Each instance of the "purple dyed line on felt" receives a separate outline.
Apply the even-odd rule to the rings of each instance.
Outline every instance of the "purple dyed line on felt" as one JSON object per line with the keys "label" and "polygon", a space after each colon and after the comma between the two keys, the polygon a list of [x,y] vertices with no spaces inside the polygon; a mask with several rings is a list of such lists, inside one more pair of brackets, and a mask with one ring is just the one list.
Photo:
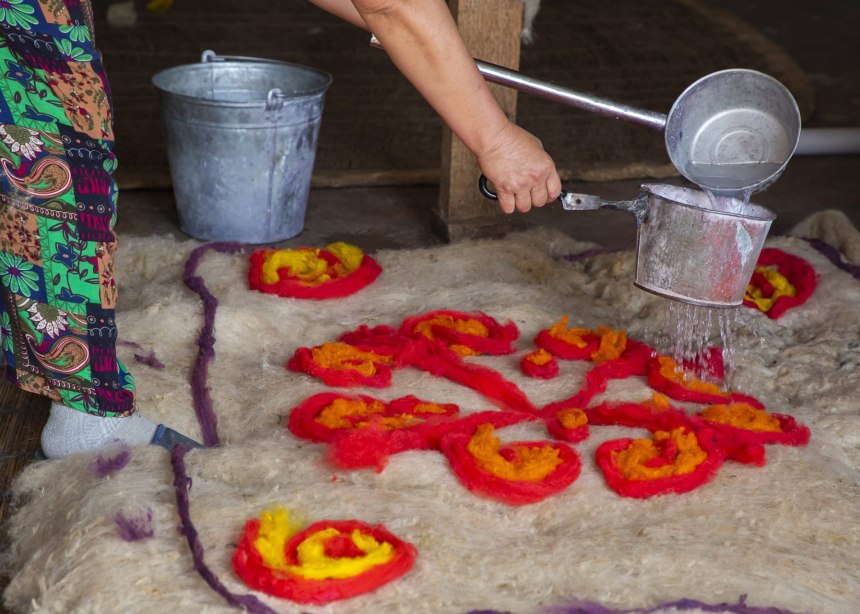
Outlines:
{"label": "purple dyed line on felt", "polygon": [[113,474],[124,468],[129,462],[131,455],[131,451],[128,445],[123,443],[118,446],[117,453],[113,456],[106,457],[100,454],[92,462],[89,467],[92,474],[99,478],[103,478]]}
{"label": "purple dyed line on felt", "polygon": [[152,522],[153,518],[152,510],[146,506],[145,511],[141,510],[137,515],[127,516],[121,511],[117,512],[114,519],[119,535],[124,541],[131,542],[143,541],[152,538],[155,532]]}
{"label": "purple dyed line on felt", "polygon": [[187,473],[184,458],[188,449],[178,445],[171,450],[171,462],[175,478],[174,483],[178,511],[180,518],[179,532],[186,536],[191,552],[195,570],[213,590],[225,599],[229,605],[243,609],[254,614],[278,614],[252,594],[238,595],[229,591],[215,574],[204,562],[204,550],[190,516],[189,492],[191,487],[191,479]]}
{"label": "purple dyed line on felt", "polygon": [[852,275],[856,279],[860,282],[860,266],[851,263],[844,260],[842,254],[833,246],[819,239],[806,238],[805,240],[813,247],[828,259],[834,265]]}
{"label": "purple dyed line on felt", "polygon": [[669,609],[673,609],[681,611],[698,609],[705,612],[743,614],[799,614],[790,610],[774,607],[750,606],[746,604],[747,595],[741,595],[737,603],[730,603],[710,604],[692,599],[682,599],[657,605],[651,608],[619,609],[609,608],[596,603],[578,600],[566,606],[549,608],[542,611],[546,614],[654,614]]}
{"label": "purple dyed line on felt", "polygon": [[[154,350],[151,350],[148,356],[145,356],[141,354],[133,354],[136,361],[147,365],[156,369],[163,369],[166,365],[156,358]],[[139,350],[145,350],[142,346],[135,342],[121,339],[117,341],[117,345],[127,346]]]}
{"label": "purple dyed line on felt", "polygon": [[161,369],[165,368],[165,364],[156,358],[154,351],[151,351],[148,356],[144,356],[139,354],[133,354],[136,361],[147,365],[155,369]]}
{"label": "purple dyed line on felt", "polygon": [[198,352],[190,377],[192,396],[196,416],[201,428],[204,446],[211,447],[217,446],[219,442],[217,431],[217,417],[215,413],[207,381],[209,364],[215,355],[214,344],[215,344],[214,325],[218,301],[208,290],[202,277],[196,275],[197,268],[205,254],[211,249],[223,253],[235,253],[243,250],[245,245],[234,242],[216,242],[203,245],[193,250],[185,264],[183,278],[186,285],[200,297],[203,304],[204,322],[197,340]]}

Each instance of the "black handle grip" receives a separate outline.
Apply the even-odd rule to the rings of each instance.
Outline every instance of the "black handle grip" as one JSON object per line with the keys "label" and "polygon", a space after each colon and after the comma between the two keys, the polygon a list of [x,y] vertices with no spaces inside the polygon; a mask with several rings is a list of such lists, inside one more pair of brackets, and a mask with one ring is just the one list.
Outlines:
{"label": "black handle grip", "polygon": [[[489,187],[488,180],[485,175],[481,174],[478,185],[480,191],[482,195],[488,199],[496,201],[498,200],[498,196],[496,192],[492,191]],[[558,200],[563,202],[564,197],[568,194],[563,190],[559,194]]]}
{"label": "black handle grip", "polygon": [[498,197],[496,193],[489,188],[488,181],[485,175],[481,174],[478,186],[480,191],[482,195],[488,199],[497,201]]}

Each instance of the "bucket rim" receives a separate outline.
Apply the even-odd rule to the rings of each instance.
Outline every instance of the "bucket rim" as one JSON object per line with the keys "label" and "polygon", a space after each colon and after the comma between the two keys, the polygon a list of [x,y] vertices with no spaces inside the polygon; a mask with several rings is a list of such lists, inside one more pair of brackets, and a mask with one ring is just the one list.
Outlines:
{"label": "bucket rim", "polygon": [[267,100],[265,93],[259,100],[237,101],[224,101],[213,98],[194,96],[172,90],[164,87],[163,80],[169,75],[205,67],[226,65],[250,67],[254,64],[275,64],[298,69],[309,73],[313,73],[322,78],[322,82],[319,86],[305,90],[291,90],[287,98],[291,100],[296,100],[316,97],[326,92],[333,82],[332,74],[322,70],[291,62],[261,58],[248,57],[241,60],[223,60],[216,62],[203,62],[183,64],[163,69],[152,76],[151,81],[154,87],[158,90],[174,97],[198,103],[237,108],[247,107],[266,106]]}
{"label": "bucket rim", "polygon": [[743,299],[736,302],[721,301],[697,298],[684,294],[673,292],[667,289],[647,284],[634,279],[633,285],[651,294],[664,298],[704,307],[724,309],[735,308],[739,306],[743,303]]}
{"label": "bucket rim", "polygon": [[661,195],[652,188],[670,187],[676,189],[681,189],[688,190],[692,192],[706,192],[703,190],[697,190],[690,188],[668,184],[642,184],[641,189],[644,193],[679,206],[700,211],[704,211],[722,217],[734,217],[747,220],[763,222],[772,222],[777,218],[777,214],[771,210],[761,205],[751,202],[746,205],[745,213],[738,213],[718,210],[683,202]]}

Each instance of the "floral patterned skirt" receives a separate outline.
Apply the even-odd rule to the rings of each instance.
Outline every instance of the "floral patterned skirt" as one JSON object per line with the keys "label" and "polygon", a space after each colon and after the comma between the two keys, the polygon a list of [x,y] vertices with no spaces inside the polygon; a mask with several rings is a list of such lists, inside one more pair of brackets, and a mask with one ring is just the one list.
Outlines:
{"label": "floral patterned skirt", "polygon": [[22,389],[46,395],[65,406],[97,415],[122,416],[135,412],[134,383],[128,371],[116,358],[117,331],[114,314],[117,298],[112,259],[117,245],[114,229],[117,191],[111,174],[115,167],[110,90],[99,55],[94,46],[91,11],[87,0],[3,0],[0,4],[0,171],[0,324],[7,377]]}

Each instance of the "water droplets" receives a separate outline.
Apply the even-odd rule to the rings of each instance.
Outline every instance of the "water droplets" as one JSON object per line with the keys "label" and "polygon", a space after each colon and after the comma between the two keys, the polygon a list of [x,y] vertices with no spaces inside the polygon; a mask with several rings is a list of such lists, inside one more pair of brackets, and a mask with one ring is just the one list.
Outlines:
{"label": "water droplets", "polygon": [[735,350],[735,333],[740,321],[740,308],[712,308],[675,301],[665,301],[665,317],[663,330],[658,333],[652,343],[660,351],[671,356],[678,363],[687,365],[688,369],[703,379],[714,379],[709,370],[711,348],[721,348],[725,374],[724,382],[717,382],[729,388],[736,363]]}

